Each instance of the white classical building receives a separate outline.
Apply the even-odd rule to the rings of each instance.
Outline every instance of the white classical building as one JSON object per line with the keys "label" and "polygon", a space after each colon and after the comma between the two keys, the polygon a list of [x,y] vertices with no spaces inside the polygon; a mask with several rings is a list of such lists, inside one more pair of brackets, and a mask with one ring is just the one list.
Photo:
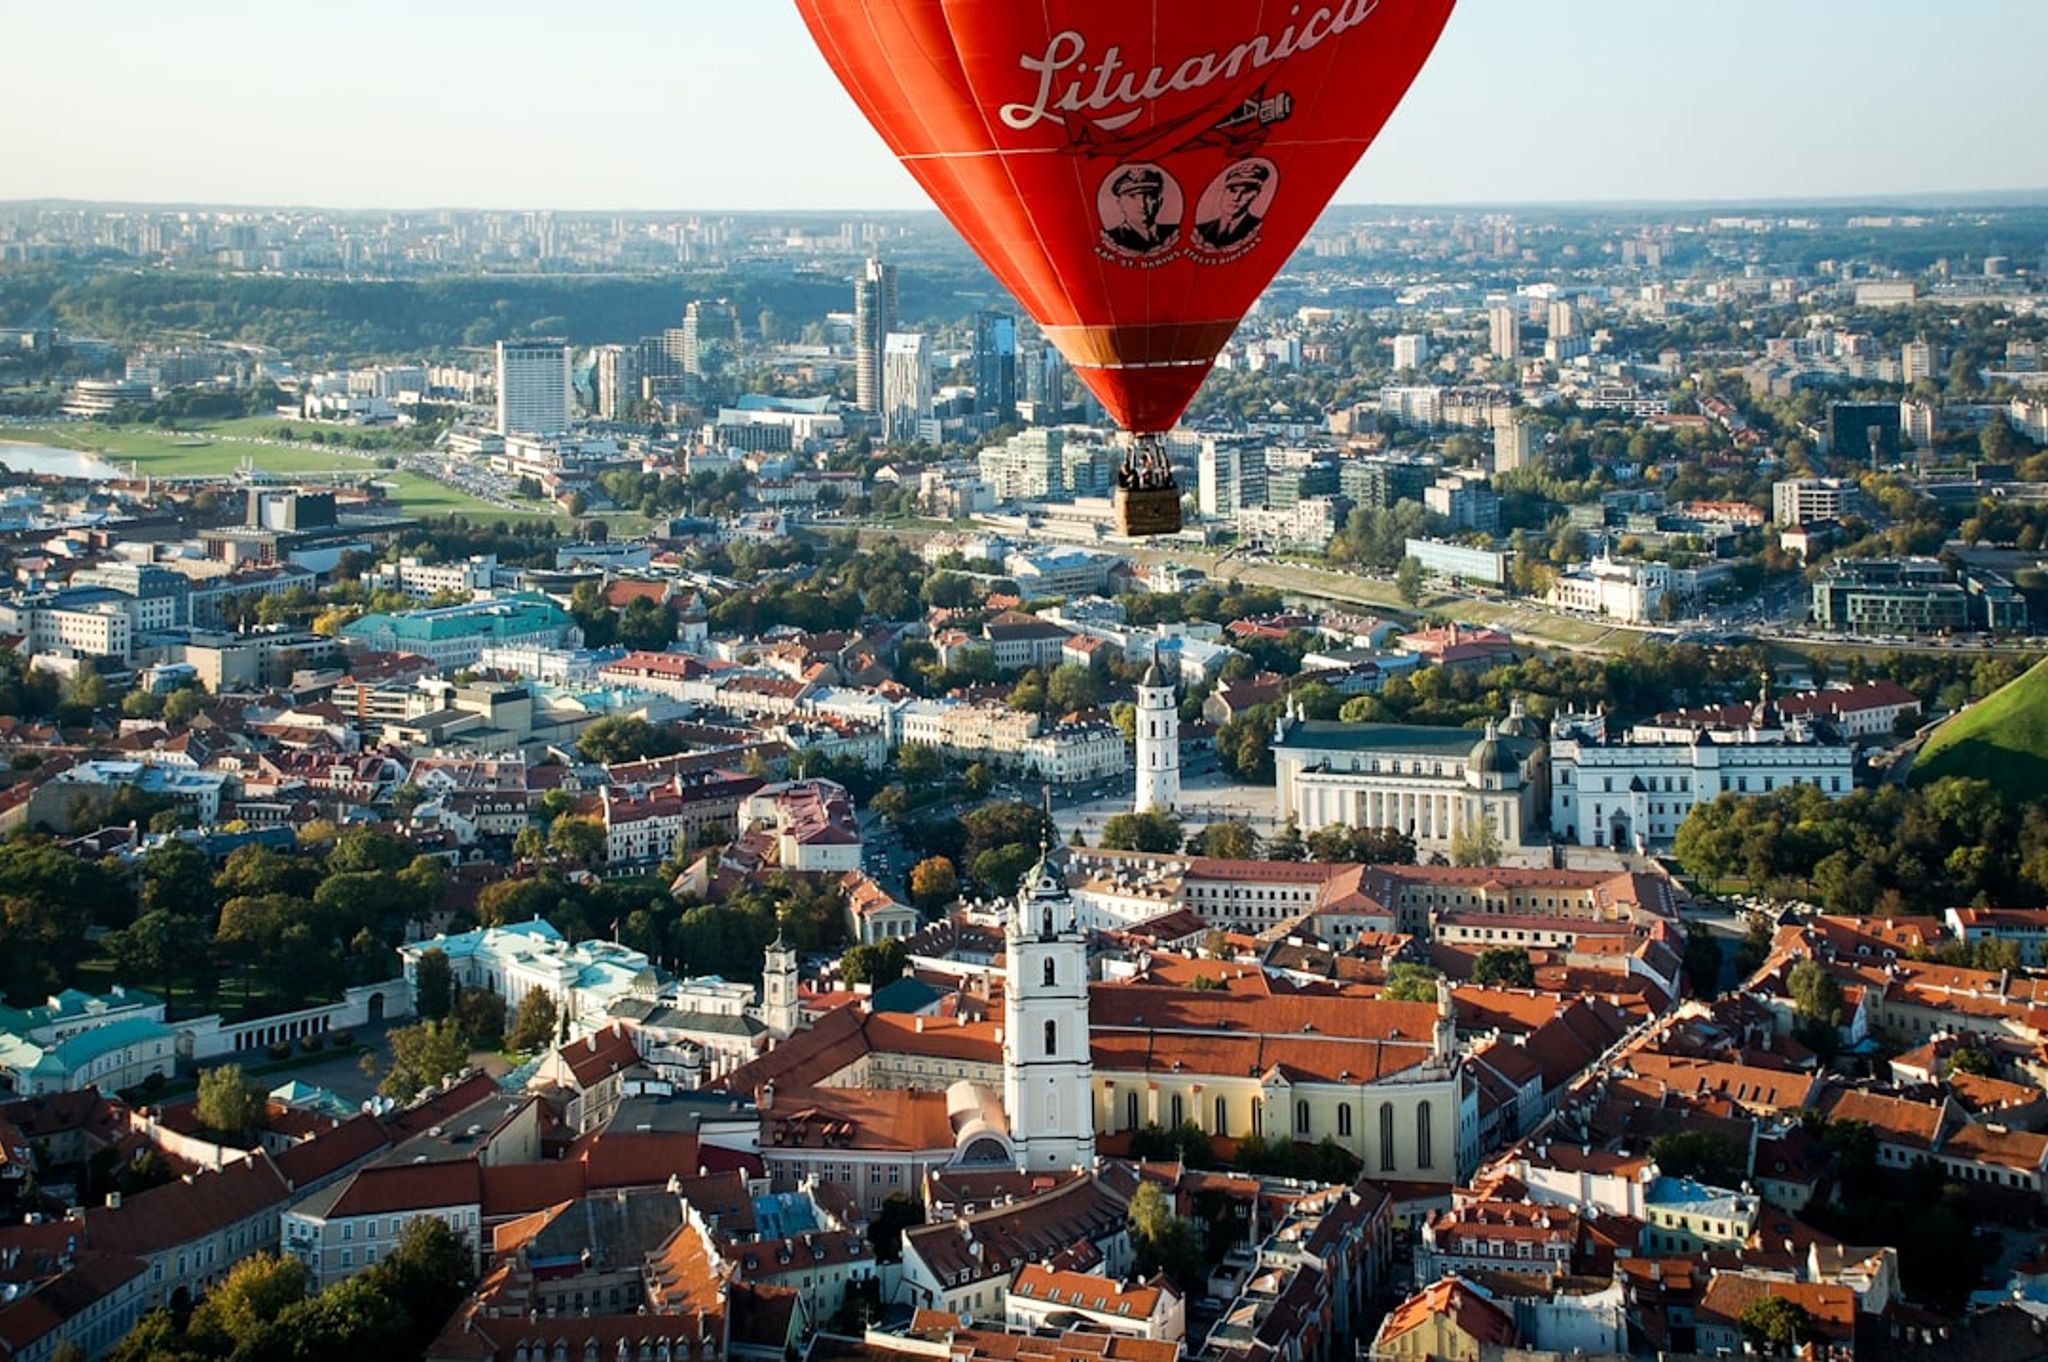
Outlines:
{"label": "white classical building", "polygon": [[1670,569],[1659,563],[1612,560],[1604,555],[1559,574],[1545,600],[1556,608],[1637,624],[1653,621],[1660,603],[1670,587]]}
{"label": "white classical building", "polygon": [[456,987],[482,989],[498,995],[511,1010],[536,986],[544,990],[565,1013],[573,1030],[590,1030],[608,1025],[614,1005],[629,997],[653,998],[661,991],[662,975],[644,953],[614,942],[589,940],[571,944],[544,918],[412,942],[399,946],[406,982],[416,991],[419,959],[432,949],[447,955]]}
{"label": "white classical building", "polygon": [[1163,673],[1155,657],[1136,688],[1136,743],[1137,764],[1135,812],[1171,813],[1180,801],[1179,718],[1174,685]]}
{"label": "white classical building", "polygon": [[1488,823],[1505,850],[1545,841],[1540,815],[1544,785],[1544,754],[1537,728],[1516,705],[1507,722],[1478,733],[1466,729],[1304,720],[1291,710],[1277,722],[1271,746],[1275,764],[1279,821],[1296,823],[1304,834],[1333,824],[1369,828],[1393,828],[1411,835],[1422,852],[1450,850],[1453,838],[1469,824]]}
{"label": "white classical building", "polygon": [[1620,740],[1609,739],[1603,714],[1560,714],[1551,722],[1551,833],[1571,844],[1642,850],[1670,843],[1693,807],[1722,793],[1763,794],[1795,785],[1809,785],[1834,798],[1854,788],[1854,745],[1800,718],[1784,719],[1773,704],[1761,699],[1743,723],[1703,725],[1681,735],[1666,724],[1656,729],[1637,728]]}

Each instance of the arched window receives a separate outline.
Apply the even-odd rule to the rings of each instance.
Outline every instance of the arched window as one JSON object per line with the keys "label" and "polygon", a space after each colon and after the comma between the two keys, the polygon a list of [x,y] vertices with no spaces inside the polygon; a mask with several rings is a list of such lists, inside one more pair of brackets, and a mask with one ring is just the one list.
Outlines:
{"label": "arched window", "polygon": [[1139,1095],[1135,1090],[1126,1094],[1125,1128],[1135,1130],[1139,1125]]}
{"label": "arched window", "polygon": [[1422,1168],[1429,1168],[1433,1165],[1432,1144],[1432,1108],[1425,1102],[1417,1107],[1416,1122],[1417,1164]]}
{"label": "arched window", "polygon": [[1352,1123],[1352,1108],[1348,1102],[1340,1104],[1338,1111],[1338,1134],[1343,1137],[1349,1137],[1353,1134]]}
{"label": "arched window", "polygon": [[1253,1098],[1251,1105],[1252,1133],[1256,1136],[1264,1137],[1263,1121],[1263,1098]]}
{"label": "arched window", "polygon": [[1295,1101],[1295,1130],[1298,1135],[1307,1135],[1310,1130],[1310,1105],[1305,1099]]}
{"label": "arched window", "polygon": [[1044,1024],[1044,1052],[1047,1057],[1057,1056],[1057,1032],[1058,1028],[1056,1020],[1047,1020]]}
{"label": "arched window", "polygon": [[1057,970],[1055,961],[1048,957],[1043,963],[1043,984],[1047,987],[1053,987],[1056,983]]}
{"label": "arched window", "polygon": [[1228,1137],[1227,1105],[1224,1097],[1220,1095],[1215,1098],[1214,1105],[1214,1134],[1220,1137]]}
{"label": "arched window", "polygon": [[1383,1171],[1390,1171],[1396,1168],[1394,1141],[1395,1137],[1395,1117],[1392,1102],[1382,1102],[1380,1109],[1380,1166]]}
{"label": "arched window", "polygon": [[1170,1106],[1172,1127],[1177,1130],[1185,1121],[1185,1111],[1183,1097],[1175,1093],[1171,1098]]}
{"label": "arched window", "polygon": [[1049,937],[1054,933],[1052,909],[1048,906],[1042,912],[1042,934]]}

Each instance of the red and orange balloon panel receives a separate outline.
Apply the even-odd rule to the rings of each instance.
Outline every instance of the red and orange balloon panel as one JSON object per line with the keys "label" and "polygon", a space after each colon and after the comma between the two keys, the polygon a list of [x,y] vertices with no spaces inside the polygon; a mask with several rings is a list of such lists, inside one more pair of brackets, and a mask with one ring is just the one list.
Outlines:
{"label": "red and orange balloon panel", "polygon": [[1436,42],[1456,0],[796,0],[831,67],[890,147],[1126,430],[1156,434],[1175,424],[1245,312],[1283,264],[1402,99]]}

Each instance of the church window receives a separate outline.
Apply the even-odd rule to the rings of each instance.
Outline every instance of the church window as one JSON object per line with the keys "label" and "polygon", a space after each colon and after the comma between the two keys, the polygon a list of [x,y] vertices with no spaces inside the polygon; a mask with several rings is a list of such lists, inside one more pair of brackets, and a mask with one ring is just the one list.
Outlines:
{"label": "church window", "polygon": [[1136,1129],[1139,1124],[1139,1097],[1137,1092],[1133,1091],[1126,1094],[1125,1128],[1130,1129]]}
{"label": "church window", "polygon": [[1347,1102],[1339,1105],[1337,1114],[1338,1122],[1338,1135],[1345,1137],[1352,1136],[1352,1106]]}
{"label": "church window", "polygon": [[1228,1137],[1227,1103],[1224,1097],[1220,1095],[1214,1101],[1214,1134],[1220,1137]]}
{"label": "church window", "polygon": [[1057,1021],[1048,1019],[1044,1024],[1044,1052],[1046,1056],[1051,1057],[1057,1055]]}
{"label": "church window", "polygon": [[1310,1104],[1305,1100],[1297,1100],[1295,1107],[1295,1125],[1296,1133],[1304,1135],[1310,1132]]}
{"label": "church window", "polygon": [[1251,1104],[1252,1130],[1253,1135],[1263,1137],[1264,1133],[1263,1122],[1263,1100],[1259,1098],[1253,1098]]}
{"label": "church window", "polygon": [[1051,936],[1054,930],[1053,925],[1053,914],[1049,906],[1043,910],[1042,919],[1042,935]]}
{"label": "church window", "polygon": [[1426,1169],[1433,1165],[1432,1141],[1432,1108],[1426,1102],[1418,1106],[1416,1116],[1417,1138],[1417,1161],[1419,1166]]}
{"label": "church window", "polygon": [[1170,1105],[1173,1128],[1178,1129],[1185,1121],[1184,1101],[1181,1095],[1176,1094],[1172,1096]]}
{"label": "church window", "polygon": [[1392,1102],[1382,1102],[1380,1109],[1380,1166],[1383,1171],[1392,1171],[1396,1166],[1394,1142],[1395,1132],[1395,1114]]}
{"label": "church window", "polygon": [[1057,972],[1056,963],[1053,959],[1049,958],[1043,962],[1043,984],[1047,987],[1055,986]]}

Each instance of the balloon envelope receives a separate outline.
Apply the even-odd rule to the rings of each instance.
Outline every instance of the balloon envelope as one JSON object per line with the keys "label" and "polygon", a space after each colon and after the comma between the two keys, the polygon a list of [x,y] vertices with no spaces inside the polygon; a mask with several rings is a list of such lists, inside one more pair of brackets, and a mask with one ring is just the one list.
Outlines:
{"label": "balloon envelope", "polygon": [[1407,91],[1446,23],[1455,0],[796,0],[830,66],[898,157],[1124,428],[1153,433],[1174,425],[1246,311],[1290,255]]}

